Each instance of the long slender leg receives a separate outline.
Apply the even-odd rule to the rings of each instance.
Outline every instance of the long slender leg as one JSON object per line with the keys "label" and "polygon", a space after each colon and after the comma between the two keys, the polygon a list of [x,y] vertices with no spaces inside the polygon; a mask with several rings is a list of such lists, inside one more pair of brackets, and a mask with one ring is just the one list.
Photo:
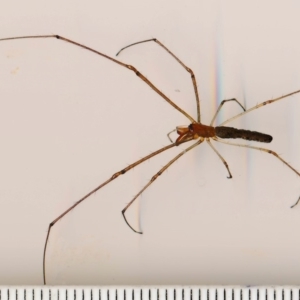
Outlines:
{"label": "long slender leg", "polygon": [[225,160],[216,149],[211,143],[209,139],[206,139],[206,140],[209,145],[218,156],[221,160],[225,166],[229,174],[229,176],[227,178],[231,179],[232,178],[232,174],[231,173],[228,165],[226,161]]}
{"label": "long slender leg", "polygon": [[170,136],[170,134],[176,131],[176,129],[175,129],[171,131],[167,134],[167,135],[171,143],[174,143]]}
{"label": "long slender leg", "polygon": [[156,43],[168,52],[188,73],[190,73],[194,89],[196,99],[197,111],[197,120],[199,124],[201,120],[200,111],[200,104],[199,97],[196,80],[195,76],[192,70],[188,67],[176,56],[165,46],[158,40],[155,38],[151,39],[141,41],[134,43],[122,48],[116,55],[117,56],[125,49],[135,45],[152,41]]}
{"label": "long slender leg", "polygon": [[102,53],[96,50],[74,41],[58,35],[37,35],[33,36],[21,36],[17,37],[5,38],[0,39],[0,41],[14,40],[21,39],[47,38],[55,38],[77,46],[92,52],[105,58],[112,61],[113,62],[132,71],[149,86],[164,99],[177,110],[187,117],[191,122],[195,122],[195,120],[188,114],[178,106],[169,98],[163,93],[149,80],[134,67],[130,65],[123,63],[122,62]]}
{"label": "long slender leg", "polygon": [[[242,144],[237,144],[221,140],[217,138],[212,138],[216,141],[226,144],[235,146],[244,147],[257,150],[263,151],[270,154],[274,155],[277,158],[287,166],[299,176],[300,176],[300,173],[295,169],[288,163],[284,160],[275,152],[269,149],[258,147]],[[300,200],[300,196],[296,203],[292,206],[290,207],[292,208],[297,205]]]}
{"label": "long slender leg", "polygon": [[142,232],[136,230],[130,225],[125,216],[125,212],[139,196],[158,178],[158,176],[162,175],[163,172],[167,169],[177,160],[187,152],[203,142],[205,140],[202,138],[195,143],[181,152],[176,156],[162,168],[156,173],[146,185],[142,188],[126,206],[122,211],[122,216],[123,214],[124,219],[127,224],[133,231],[137,233],[142,234]]}
{"label": "long slender leg", "polygon": [[262,107],[266,105],[270,104],[288,97],[298,93],[300,92],[300,90],[297,90],[297,91],[290,93],[274,99],[265,101],[237,115],[225,121],[218,126],[222,126],[244,115],[254,110]]}
{"label": "long slender leg", "polygon": [[44,284],[46,284],[46,265],[45,263],[47,246],[51,230],[54,225],[61,219],[78,205],[85,200],[90,196],[103,187],[128,171],[147,160],[177,145],[173,143],[158,150],[144,157],[116,173],[114,174],[107,180],[98,186],[79,200],[65,211],[61,214],[49,224],[48,230],[45,242],[43,256],[43,272]]}
{"label": "long slender leg", "polygon": [[300,201],[300,197],[299,197],[295,204],[292,205],[291,208],[295,207],[299,202]]}
{"label": "long slender leg", "polygon": [[237,144],[225,141],[219,139],[214,137],[213,139],[216,141],[226,144],[235,146],[244,147],[257,150],[263,151],[265,152],[273,155],[280,160],[292,170],[299,176],[300,176],[300,173],[284,160],[275,152],[269,149],[258,147],[242,144]]}
{"label": "long slender leg", "polygon": [[244,111],[244,112],[246,111],[244,107],[237,99],[233,98],[231,99],[223,100],[220,104],[210,124],[211,127],[216,118],[222,107],[225,103],[230,101],[234,101],[241,106],[241,107]]}

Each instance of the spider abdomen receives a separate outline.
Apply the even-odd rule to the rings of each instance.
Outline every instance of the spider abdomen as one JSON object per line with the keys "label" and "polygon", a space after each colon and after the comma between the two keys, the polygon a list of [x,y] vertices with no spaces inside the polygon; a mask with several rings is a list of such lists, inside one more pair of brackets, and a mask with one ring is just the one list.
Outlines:
{"label": "spider abdomen", "polygon": [[272,136],[262,133],[255,131],[246,130],[242,129],[237,129],[232,127],[220,126],[216,126],[215,129],[216,136],[225,139],[234,139],[238,138],[251,141],[256,141],[266,143],[270,143],[272,140]]}

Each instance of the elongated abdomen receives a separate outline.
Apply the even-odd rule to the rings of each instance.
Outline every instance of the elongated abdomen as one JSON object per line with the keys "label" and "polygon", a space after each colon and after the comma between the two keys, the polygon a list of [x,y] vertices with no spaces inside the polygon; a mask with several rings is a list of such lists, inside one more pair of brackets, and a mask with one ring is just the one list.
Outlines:
{"label": "elongated abdomen", "polygon": [[254,131],[240,129],[232,128],[234,127],[218,126],[220,127],[215,127],[215,130],[216,136],[225,139],[234,139],[238,138],[251,141],[256,141],[260,142],[269,143],[272,141],[272,136],[262,133]]}

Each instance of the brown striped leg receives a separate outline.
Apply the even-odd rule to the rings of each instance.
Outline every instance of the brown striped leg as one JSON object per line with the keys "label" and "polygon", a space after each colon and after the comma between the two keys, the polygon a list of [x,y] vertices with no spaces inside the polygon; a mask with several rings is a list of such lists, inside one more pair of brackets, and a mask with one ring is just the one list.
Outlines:
{"label": "brown striped leg", "polygon": [[[217,138],[212,138],[216,141],[226,144],[234,146],[236,146],[248,148],[262,151],[273,155],[287,166],[293,171],[300,177],[300,173],[288,163],[283,159],[275,152],[269,149],[258,147],[242,144],[237,144],[221,140]],[[292,208],[298,204],[300,200],[300,196],[299,198],[295,204],[290,207]]]}
{"label": "brown striped leg", "polygon": [[122,48],[116,55],[117,56],[125,49],[135,45],[152,41],[156,43],[169,53],[188,73],[190,73],[194,89],[195,96],[196,98],[197,114],[197,118],[198,124],[201,120],[200,109],[200,104],[199,97],[196,80],[195,76],[192,70],[188,67],[176,56],[165,46],[158,40],[155,38],[151,39],[141,41],[134,43]]}
{"label": "brown striped leg", "polygon": [[223,105],[227,102],[234,101],[241,106],[241,107],[244,111],[244,112],[246,111],[244,107],[237,99],[233,98],[231,99],[223,100],[220,104],[210,124],[211,127],[221,109]]}
{"label": "brown striped leg", "polygon": [[297,91],[290,93],[274,99],[265,101],[237,115],[225,121],[218,126],[222,126],[244,115],[256,109],[258,109],[266,105],[271,104],[275,102],[291,96],[300,92],[300,90],[297,90]]}
{"label": "brown striped leg", "polygon": [[122,211],[122,216],[123,214],[124,219],[127,224],[133,231],[137,233],[142,234],[142,232],[136,230],[130,225],[125,216],[125,213],[126,211],[132,204],[142,193],[143,192],[167,169],[177,160],[186,153],[203,142],[204,140],[205,139],[201,138],[197,142],[192,145],[181,152],[170,161],[154,175],[148,183],[142,188],[126,206]]}
{"label": "brown striped leg", "polygon": [[132,71],[149,86],[158,94],[171,105],[177,110],[187,117],[191,122],[195,122],[195,120],[188,114],[182,109],[178,106],[169,98],[163,93],[149,80],[134,67],[130,65],[123,63],[122,62],[102,53],[96,50],[79,43],[76,42],[67,38],[57,35],[35,35],[33,36],[24,36],[5,38],[0,39],[0,42],[3,41],[22,39],[27,39],[50,38],[55,38],[59,40],[61,40],[79,47],[92,52],[105,58],[115,63]]}
{"label": "brown striped leg", "polygon": [[229,174],[230,175],[226,178],[230,179],[232,178],[232,174],[231,173],[228,165],[224,158],[223,158],[212,144],[209,139],[206,139],[206,140],[209,145],[218,156],[221,160],[225,166]]}
{"label": "brown striped leg", "polygon": [[90,196],[100,189],[128,171],[140,164],[153,157],[177,145],[175,144],[171,144],[169,145],[164,147],[146,156],[114,174],[107,180],[94,189],[83,197],[61,214],[54,220],[49,224],[48,230],[45,242],[43,256],[43,272],[44,284],[46,284],[46,254],[47,246],[50,235],[51,230],[54,225],[78,205],[85,200]]}

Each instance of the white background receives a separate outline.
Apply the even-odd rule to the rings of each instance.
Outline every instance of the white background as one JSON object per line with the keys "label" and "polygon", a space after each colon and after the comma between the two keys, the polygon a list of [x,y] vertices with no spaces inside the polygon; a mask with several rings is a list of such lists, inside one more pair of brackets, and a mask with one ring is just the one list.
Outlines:
{"label": "white background", "polygon": [[[226,169],[206,143],[188,153],[168,169],[142,196],[128,212],[130,223],[144,231],[143,235],[134,234],[125,223],[120,211],[158,170],[181,150],[176,148],[154,158],[117,179],[84,202],[53,227],[47,254],[47,283],[55,284],[299,284],[300,268],[299,250],[300,206],[289,209],[300,195],[300,178],[272,155],[258,151],[218,144],[217,148],[229,164],[234,179],[228,180]],[[169,143],[166,134],[178,125],[189,125],[188,121],[131,72],[101,57],[56,39],[40,39],[0,42],[0,278],[0,284],[42,284],[42,257],[44,243],[49,223],[86,193],[132,162]],[[24,35],[59,34],[112,56],[122,47],[134,42],[155,37],[159,39],[195,72],[201,100],[202,123],[208,124],[222,99],[237,97],[248,109],[260,102],[300,89],[300,26],[298,1],[94,1],[54,1],[45,2],[37,1],[11,1],[0,6],[0,38]],[[275,151],[300,171],[300,128],[300,94],[262,108],[227,125],[270,133],[274,139],[270,145],[261,145]],[[135,66],[181,107],[196,118],[195,100],[189,74],[155,43],[148,43],[125,50],[118,59]],[[241,111],[236,103],[226,105],[218,119],[218,123]]]}

